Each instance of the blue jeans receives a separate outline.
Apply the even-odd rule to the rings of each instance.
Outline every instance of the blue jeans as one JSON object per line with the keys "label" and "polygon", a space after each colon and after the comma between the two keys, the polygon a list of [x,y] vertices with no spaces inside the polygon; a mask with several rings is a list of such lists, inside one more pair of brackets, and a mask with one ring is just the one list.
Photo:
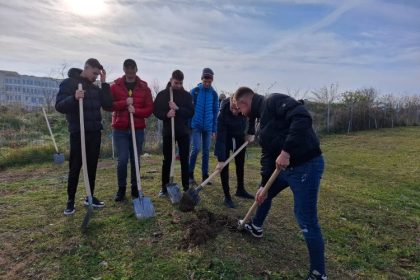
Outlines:
{"label": "blue jeans", "polygon": [[[118,187],[126,189],[127,169],[128,160],[130,157],[131,175],[131,186],[133,189],[137,189],[137,185],[135,165],[133,145],[132,139],[131,130],[123,130],[113,129],[113,137],[118,159],[117,162],[117,167]],[[144,139],[144,133],[143,129],[137,129],[135,133],[136,133],[137,150],[139,156],[141,153],[142,147]],[[140,157],[139,159],[139,165],[140,163]]]}
{"label": "blue jeans", "polygon": [[324,169],[324,161],[323,156],[319,156],[299,166],[289,168],[281,172],[279,176],[268,191],[267,199],[259,206],[255,215],[252,221],[254,225],[261,227],[270,209],[272,203],[272,199],[284,189],[290,186],[294,199],[294,211],[295,217],[304,236],[309,253],[310,261],[310,271],[316,270],[322,274],[325,274],[324,243],[317,215],[317,202],[320,182]]}
{"label": "blue jeans", "polygon": [[211,143],[212,131],[207,131],[196,129],[192,129],[192,144],[190,157],[189,168],[189,173],[193,175],[197,158],[200,151],[200,147],[202,146],[202,175],[203,177],[208,175],[209,157],[209,151]]}

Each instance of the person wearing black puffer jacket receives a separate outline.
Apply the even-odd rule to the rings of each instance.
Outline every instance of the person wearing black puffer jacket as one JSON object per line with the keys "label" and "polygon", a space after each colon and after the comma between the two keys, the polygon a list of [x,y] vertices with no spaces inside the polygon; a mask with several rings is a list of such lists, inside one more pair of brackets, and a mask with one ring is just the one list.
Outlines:
{"label": "person wearing black puffer jacket", "polygon": [[[60,85],[58,94],[57,94],[55,107],[57,111],[66,115],[70,137],[70,149],[69,168],[67,192],[68,196],[67,206],[63,214],[68,215],[75,213],[75,197],[79,178],[80,170],[82,166],[81,143],[79,113],[79,99],[83,97],[84,118],[87,165],[89,181],[93,200],[93,206],[99,208],[104,206],[103,202],[99,200],[94,196],[96,172],[100,149],[102,124],[101,109],[111,110],[113,102],[109,84],[105,82],[106,78],[106,73],[102,66],[97,59],[89,58],[86,62],[83,70],[73,68],[69,70],[68,74],[69,78],[65,79]],[[102,86],[100,88],[94,84],[99,74]],[[78,90],[78,83],[83,85],[83,90]],[[87,205],[86,198],[83,204]]]}
{"label": "person wearing black puffer jacket", "polygon": [[[229,155],[230,151],[234,151],[238,148],[243,145],[245,141],[251,142],[254,141],[255,127],[255,121],[252,119],[248,122],[247,118],[240,113],[231,98],[228,98],[221,102],[221,108],[218,115],[217,122],[217,129],[215,149],[214,154],[217,156],[218,162],[217,168],[222,168]],[[245,147],[235,158],[237,185],[236,196],[243,198],[254,199],[254,196],[250,195],[245,189],[244,182],[244,168],[246,149]],[[222,170],[220,174],[224,195],[224,204],[229,208],[236,208],[231,197],[229,187],[229,163]]]}
{"label": "person wearing black puffer jacket", "polygon": [[[298,101],[287,95],[275,93],[265,97],[257,94],[247,87],[241,87],[236,92],[234,96],[235,101],[241,113],[251,118],[260,118],[259,129],[257,133],[262,150],[261,161],[261,184],[255,196],[259,206],[255,215],[250,222],[246,221],[244,228],[255,237],[261,238],[263,234],[262,225],[269,212],[273,198],[289,186],[294,196],[294,214],[305,239],[309,253],[310,265],[308,280],[326,280],[325,268],[324,243],[317,215],[317,204],[321,178],[324,170],[324,162],[319,141],[312,127],[312,117],[304,106],[302,101]],[[262,196],[262,189],[276,168],[281,171],[266,195]]]}
{"label": "person wearing black puffer jacket", "polygon": [[[159,194],[160,197],[168,196],[166,186],[169,182],[171,161],[172,161],[172,143],[171,122],[171,118],[174,118],[175,130],[175,139],[178,145],[181,167],[181,173],[183,190],[187,191],[189,187],[189,156],[190,138],[191,130],[189,126],[189,121],[194,114],[194,109],[191,96],[183,87],[184,74],[179,70],[175,70],[172,74],[170,81],[167,85],[166,89],[158,93],[154,102],[154,115],[159,119],[163,121],[163,155],[164,157],[162,167],[162,188]],[[170,101],[170,87],[172,87],[173,93],[173,102]]]}

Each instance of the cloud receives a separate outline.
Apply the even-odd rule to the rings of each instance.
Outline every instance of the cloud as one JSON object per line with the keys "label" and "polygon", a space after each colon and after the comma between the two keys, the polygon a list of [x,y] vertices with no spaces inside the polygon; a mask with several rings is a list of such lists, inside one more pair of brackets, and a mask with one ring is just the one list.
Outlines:
{"label": "cloud", "polygon": [[[258,82],[261,88],[267,88],[276,81],[273,91],[281,91],[288,88],[312,89],[335,82],[349,89],[358,88],[363,85],[376,87],[381,90],[398,90],[417,93],[420,85],[415,77],[419,75],[420,36],[416,19],[405,19],[403,13],[417,16],[419,9],[381,0],[355,1],[314,0],[242,1],[155,1],[105,0],[107,11],[103,16],[91,18],[76,15],[66,10],[63,1],[43,0],[29,3],[22,0],[0,4],[0,22],[2,29],[0,36],[0,68],[28,74],[47,75],[64,61],[74,66],[80,66],[89,57],[96,57],[107,67],[110,80],[122,74],[122,61],[129,56],[138,62],[141,77],[149,81],[158,79],[163,86],[173,69],[182,69],[185,73],[187,87],[198,83],[202,67],[210,67],[216,72],[215,85],[218,89],[232,91],[239,85],[255,86]],[[280,7],[286,15],[290,8],[303,14],[315,14],[316,17],[291,18],[291,25],[280,25],[275,11]]]}

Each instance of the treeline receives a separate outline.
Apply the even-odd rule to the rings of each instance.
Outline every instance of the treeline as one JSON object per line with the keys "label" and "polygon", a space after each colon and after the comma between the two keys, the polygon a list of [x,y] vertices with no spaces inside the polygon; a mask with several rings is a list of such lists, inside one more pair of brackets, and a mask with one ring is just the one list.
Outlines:
{"label": "treeline", "polygon": [[365,88],[353,91],[347,91],[342,93],[338,93],[338,85],[333,84],[328,87],[324,87],[311,93],[311,97],[305,98],[307,106],[314,116],[314,126],[317,131],[323,133],[340,133],[344,132],[349,133],[354,131],[385,128],[391,128],[399,126],[415,126],[420,125],[420,95],[410,96],[398,96],[390,94],[385,95],[381,95],[373,88]]}

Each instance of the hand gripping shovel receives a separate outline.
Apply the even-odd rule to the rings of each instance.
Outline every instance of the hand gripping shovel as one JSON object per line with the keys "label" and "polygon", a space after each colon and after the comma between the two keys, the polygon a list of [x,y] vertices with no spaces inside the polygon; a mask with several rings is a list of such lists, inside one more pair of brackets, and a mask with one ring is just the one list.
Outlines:
{"label": "hand gripping shovel", "polygon": [[220,173],[222,169],[242,151],[249,143],[249,141],[245,141],[245,143],[234,152],[224,163],[224,164],[221,169],[217,169],[204,181],[196,188],[189,188],[187,192],[184,192],[180,202],[180,207],[179,207],[181,211],[186,212],[194,210],[194,208],[200,201],[199,193],[208,182],[213,179],[216,175]]}
{"label": "hand gripping shovel", "polygon": [[[238,230],[243,230],[245,224],[250,220],[251,216],[258,206],[258,203],[256,199],[246,214],[244,218],[244,219],[238,221]],[[272,185],[280,173],[280,169],[275,169],[271,176],[265,185],[262,191],[261,195],[264,196],[265,196]]]}
{"label": "hand gripping shovel", "polygon": [[[172,148],[172,155],[171,159],[170,176],[170,180],[169,182],[166,186],[167,192],[172,204],[175,204],[180,202],[181,198],[181,194],[179,185],[173,182],[174,180],[174,166],[176,154],[175,147],[175,122],[174,124],[175,119],[171,117],[171,126]],[[170,101],[173,101],[173,91],[171,86],[170,89]]]}
{"label": "hand gripping shovel", "polygon": [[57,145],[53,134],[51,129],[49,121],[47,117],[45,109],[42,106],[42,110],[48,127],[56,152],[53,156],[54,163],[56,164],[60,164],[64,163],[64,155],[63,153],[59,153]]}
{"label": "hand gripping shovel", "polygon": [[[138,192],[139,196],[133,200],[134,211],[136,216],[138,220],[149,218],[155,216],[155,210],[150,198],[144,196],[141,185],[141,181],[140,177],[139,166],[136,137],[134,123],[133,115],[130,111],[131,134],[132,134],[133,149],[135,162],[136,176]],[[132,97],[132,92],[133,91],[129,90],[129,96]]]}
{"label": "hand gripping shovel", "polygon": [[[87,165],[86,153],[85,138],[84,117],[83,104],[83,98],[79,98],[79,108],[80,130],[81,140],[82,162],[82,166],[84,179],[84,183],[88,200],[87,212],[82,223],[81,227],[83,232],[86,232],[89,221],[93,214],[93,204],[91,190],[88,176]],[[82,86],[79,82],[78,86],[78,90],[83,90]]]}

